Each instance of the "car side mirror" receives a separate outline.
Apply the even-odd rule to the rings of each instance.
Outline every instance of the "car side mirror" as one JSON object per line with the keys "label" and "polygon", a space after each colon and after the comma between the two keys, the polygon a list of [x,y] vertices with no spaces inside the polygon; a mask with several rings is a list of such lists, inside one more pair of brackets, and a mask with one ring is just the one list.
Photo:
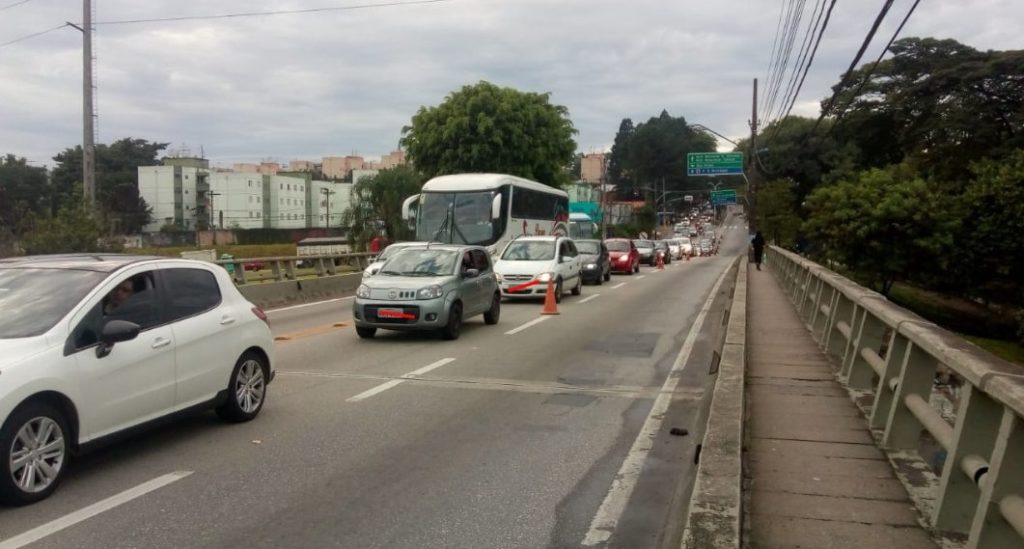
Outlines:
{"label": "car side mirror", "polygon": [[139,325],[128,321],[118,320],[113,320],[106,323],[101,331],[100,342],[96,350],[97,358],[102,358],[109,355],[114,345],[118,343],[133,340],[138,336],[141,330]]}
{"label": "car side mirror", "polygon": [[480,275],[480,271],[479,270],[474,268],[469,268],[471,269],[466,269],[463,274],[465,278],[475,278],[479,276]]}

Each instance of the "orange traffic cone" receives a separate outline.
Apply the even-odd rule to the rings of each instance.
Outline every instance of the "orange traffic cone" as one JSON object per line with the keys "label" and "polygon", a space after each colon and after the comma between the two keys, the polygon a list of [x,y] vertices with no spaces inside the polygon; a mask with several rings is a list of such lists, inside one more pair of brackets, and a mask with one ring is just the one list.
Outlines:
{"label": "orange traffic cone", "polygon": [[541,313],[543,315],[558,315],[560,314],[557,308],[557,305],[555,297],[554,282],[549,279],[543,309]]}
{"label": "orange traffic cone", "polygon": [[664,261],[663,256],[659,254],[657,258],[656,266],[657,270],[664,270]]}

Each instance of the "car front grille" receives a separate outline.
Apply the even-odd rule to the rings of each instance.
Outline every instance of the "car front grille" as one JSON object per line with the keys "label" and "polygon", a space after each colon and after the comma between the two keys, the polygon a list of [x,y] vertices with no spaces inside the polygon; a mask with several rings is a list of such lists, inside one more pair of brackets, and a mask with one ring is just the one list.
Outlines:
{"label": "car front grille", "polygon": [[529,281],[535,278],[531,275],[504,275],[503,278],[506,281],[512,281],[516,282],[523,281]]}

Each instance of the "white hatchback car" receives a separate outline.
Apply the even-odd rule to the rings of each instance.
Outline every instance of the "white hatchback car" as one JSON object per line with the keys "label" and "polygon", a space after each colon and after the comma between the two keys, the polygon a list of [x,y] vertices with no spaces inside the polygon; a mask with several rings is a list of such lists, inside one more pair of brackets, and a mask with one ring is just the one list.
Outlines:
{"label": "white hatchback car", "polygon": [[236,422],[254,419],[264,404],[267,385],[274,377],[273,340],[265,314],[242,296],[223,268],[208,263],[179,259],[113,255],[65,255],[1,259],[0,264],[0,427],[0,503],[19,505],[42,500],[55,490],[67,468],[69,456],[161,419],[199,409],[214,408],[223,419]]}
{"label": "white hatchback car", "polygon": [[579,296],[582,290],[582,260],[573,240],[567,237],[555,236],[523,236],[508,243],[494,266],[503,298],[536,298],[545,296],[548,281],[553,282],[556,301],[560,302],[565,288],[571,288],[572,295]]}

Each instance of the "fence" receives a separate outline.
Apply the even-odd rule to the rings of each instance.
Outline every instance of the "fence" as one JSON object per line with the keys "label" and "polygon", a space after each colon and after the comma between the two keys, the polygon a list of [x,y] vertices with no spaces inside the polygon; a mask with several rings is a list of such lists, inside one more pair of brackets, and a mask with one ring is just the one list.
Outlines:
{"label": "fence", "polygon": [[[918,451],[924,430],[947,452],[943,468],[927,513],[932,527],[941,532],[966,534],[968,548],[1024,547],[1024,369],[995,357],[955,335],[889,302],[885,297],[857,285],[843,277],[790,252],[773,247],[766,252],[766,263],[775,271],[787,294],[823,349],[841,361],[840,377],[851,389],[867,391],[874,399],[867,418],[872,429],[880,435],[880,446],[891,451]],[[930,403],[939,369],[948,369],[962,386],[952,425]]]}
{"label": "fence", "polygon": [[225,267],[231,266],[234,280],[237,285],[244,285],[249,283],[246,270],[246,265],[252,266],[258,264],[265,267],[269,265],[272,271],[272,280],[277,281],[296,280],[300,262],[304,268],[307,264],[315,269],[315,276],[320,277],[338,274],[338,266],[347,265],[362,270],[376,253],[356,253],[334,254],[285,257],[245,258],[215,261],[215,263]]}

